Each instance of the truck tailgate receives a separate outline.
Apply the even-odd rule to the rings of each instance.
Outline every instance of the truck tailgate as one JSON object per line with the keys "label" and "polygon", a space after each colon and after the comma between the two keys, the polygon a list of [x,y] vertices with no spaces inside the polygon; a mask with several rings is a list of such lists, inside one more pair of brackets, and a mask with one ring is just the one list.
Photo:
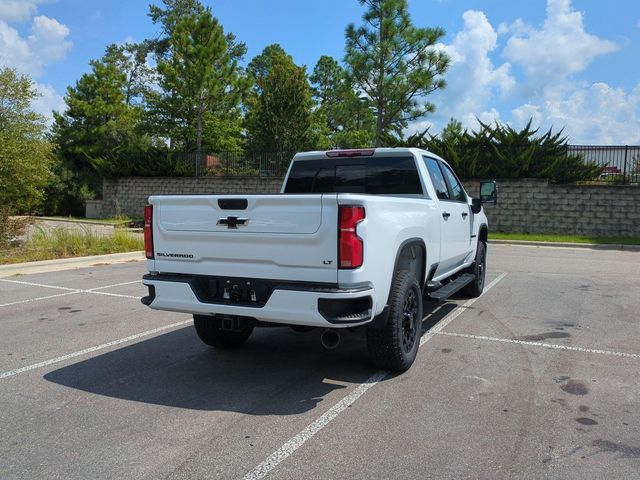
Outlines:
{"label": "truck tailgate", "polygon": [[239,195],[159,196],[149,198],[153,208],[153,238],[155,257],[153,268],[156,272],[295,281],[337,283],[337,228],[338,208],[336,194],[312,195]]}

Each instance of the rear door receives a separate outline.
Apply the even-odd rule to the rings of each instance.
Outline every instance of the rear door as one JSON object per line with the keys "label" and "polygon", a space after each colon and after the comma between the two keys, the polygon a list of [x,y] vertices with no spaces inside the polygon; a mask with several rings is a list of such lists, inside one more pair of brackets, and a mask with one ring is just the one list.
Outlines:
{"label": "rear door", "polygon": [[452,174],[445,164],[434,158],[424,156],[424,160],[430,175],[437,196],[441,219],[441,256],[439,266],[436,275],[447,273],[462,264],[468,253],[466,245],[469,238],[469,208],[466,202],[466,195],[459,183],[457,187],[450,185],[448,177]]}
{"label": "rear door", "polygon": [[337,200],[335,194],[320,195],[299,195],[167,196],[151,197],[150,202],[153,206],[155,270],[159,272],[234,277],[329,283],[337,283]]}

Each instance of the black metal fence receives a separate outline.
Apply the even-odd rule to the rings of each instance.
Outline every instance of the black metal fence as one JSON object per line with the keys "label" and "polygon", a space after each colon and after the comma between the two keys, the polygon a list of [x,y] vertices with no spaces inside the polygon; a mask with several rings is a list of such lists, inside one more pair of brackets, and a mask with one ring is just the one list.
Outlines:
{"label": "black metal fence", "polygon": [[[284,177],[295,152],[257,152],[225,151],[216,153],[204,152],[199,154],[192,152],[187,153],[173,152],[169,155],[175,171],[188,176],[251,177]],[[569,145],[567,151],[568,155],[579,155],[586,162],[593,162],[602,168],[600,175],[591,181],[595,183],[612,184],[640,184],[640,146]]]}
{"label": "black metal fence", "polygon": [[203,152],[199,154],[194,152],[183,153],[179,152],[171,152],[170,157],[175,169],[185,174],[199,177],[206,176],[231,177],[284,177],[295,152],[257,152],[225,151],[223,152],[208,153]]}
{"label": "black metal fence", "polygon": [[640,146],[609,146],[587,145],[570,145],[568,148],[568,155],[580,155],[585,162],[591,162],[596,164],[602,168],[602,171],[598,178],[592,180],[597,183],[614,184],[640,184]]}

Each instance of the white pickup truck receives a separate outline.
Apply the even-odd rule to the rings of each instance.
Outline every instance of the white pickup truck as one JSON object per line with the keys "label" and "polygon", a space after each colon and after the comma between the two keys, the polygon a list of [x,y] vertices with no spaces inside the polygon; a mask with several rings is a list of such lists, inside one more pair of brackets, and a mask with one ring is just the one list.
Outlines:
{"label": "white pickup truck", "polygon": [[323,344],[329,348],[337,346],[340,329],[364,327],[371,359],[379,366],[396,371],[408,370],[416,357],[421,333],[423,299],[441,300],[461,290],[469,296],[480,296],[484,286],[488,224],[481,205],[497,203],[496,182],[481,182],[480,199],[470,198],[447,162],[428,151],[410,148],[378,148],[358,150],[339,150],[299,153],[294,156],[280,194],[151,196],[145,211],[145,247],[149,273],[142,278],[150,293],[141,300],[153,309],[193,313],[196,332],[205,343],[220,348],[238,347],[248,339],[254,327],[284,325],[303,331],[321,327]]}

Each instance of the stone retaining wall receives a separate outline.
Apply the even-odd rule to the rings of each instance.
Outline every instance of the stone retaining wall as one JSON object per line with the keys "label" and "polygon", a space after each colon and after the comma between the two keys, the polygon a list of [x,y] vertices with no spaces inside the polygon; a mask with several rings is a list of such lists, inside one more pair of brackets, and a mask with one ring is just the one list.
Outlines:
{"label": "stone retaining wall", "polygon": [[[633,236],[640,237],[640,186],[573,185],[561,185],[549,184],[547,180],[525,179],[523,180],[498,180],[498,206],[485,208],[490,224],[490,230],[502,232],[562,234],[610,236]],[[478,196],[479,181],[464,181],[465,188],[470,195]]]}
{"label": "stone retaining wall", "polygon": [[[640,186],[572,185],[552,185],[545,180],[525,179],[521,180],[499,180],[499,206],[486,209],[491,230],[503,232],[593,235],[612,236],[640,236]],[[209,177],[199,178],[185,177],[169,178],[147,177],[130,177],[104,181],[102,215],[106,217],[120,213],[140,218],[149,195],[163,194],[278,193],[282,182],[281,178],[231,178]],[[469,180],[464,182],[468,193],[474,196],[478,194],[479,181]]]}
{"label": "stone retaining wall", "polygon": [[218,194],[241,193],[278,193],[282,183],[282,178],[241,177],[233,178],[209,177],[124,177],[117,179],[104,179],[103,184],[103,194],[102,217],[110,217],[118,213],[135,218],[141,218],[149,196],[167,194]]}

